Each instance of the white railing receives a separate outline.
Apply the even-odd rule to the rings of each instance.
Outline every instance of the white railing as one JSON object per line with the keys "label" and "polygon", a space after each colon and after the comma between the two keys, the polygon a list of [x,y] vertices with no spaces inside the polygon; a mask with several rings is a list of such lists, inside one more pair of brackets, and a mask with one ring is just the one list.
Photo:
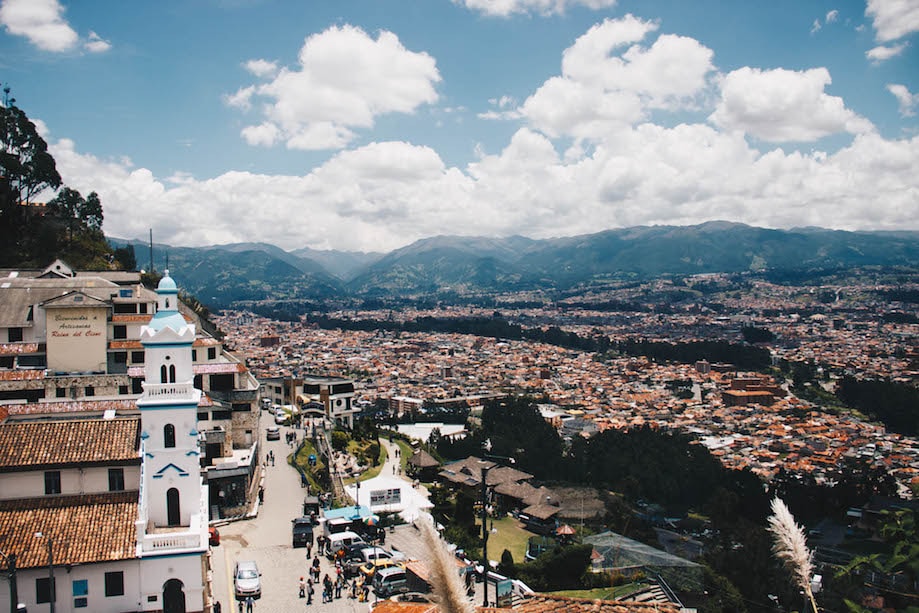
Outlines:
{"label": "white railing", "polygon": [[143,382],[144,395],[149,398],[172,397],[190,397],[193,393],[193,382],[190,381],[186,382],[162,383],[151,383]]}

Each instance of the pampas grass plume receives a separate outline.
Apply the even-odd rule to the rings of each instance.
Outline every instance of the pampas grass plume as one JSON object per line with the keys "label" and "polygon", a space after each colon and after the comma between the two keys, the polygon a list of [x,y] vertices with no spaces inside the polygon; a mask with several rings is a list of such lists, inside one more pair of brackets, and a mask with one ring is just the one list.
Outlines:
{"label": "pampas grass plume", "polygon": [[768,520],[768,529],[774,537],[773,550],[776,555],[793,574],[796,583],[806,594],[813,608],[814,613],[817,613],[817,606],[811,588],[811,577],[813,573],[813,559],[812,554],[807,547],[803,528],[796,523],[793,516],[786,505],[780,498],[775,497],[770,505],[773,513]]}
{"label": "pampas grass plume", "polygon": [[459,575],[457,566],[452,555],[438,535],[430,521],[418,520],[423,539],[430,553],[430,567],[432,588],[443,613],[474,613],[474,606],[467,596],[464,584]]}

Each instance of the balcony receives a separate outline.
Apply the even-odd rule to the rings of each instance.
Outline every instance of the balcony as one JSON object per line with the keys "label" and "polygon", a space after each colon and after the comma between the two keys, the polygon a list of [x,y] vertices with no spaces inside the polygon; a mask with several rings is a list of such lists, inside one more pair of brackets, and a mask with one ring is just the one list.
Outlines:
{"label": "balcony", "polygon": [[191,381],[186,382],[164,383],[151,383],[143,382],[144,395],[150,399],[165,399],[174,397],[185,398],[191,397],[194,393],[195,389]]}

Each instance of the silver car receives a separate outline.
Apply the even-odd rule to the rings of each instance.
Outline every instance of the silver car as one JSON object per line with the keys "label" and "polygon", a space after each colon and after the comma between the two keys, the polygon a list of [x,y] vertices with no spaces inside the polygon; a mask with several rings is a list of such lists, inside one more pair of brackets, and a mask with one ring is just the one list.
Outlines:
{"label": "silver car", "polygon": [[261,597],[260,573],[254,561],[237,561],[234,572],[234,582],[235,596],[237,600],[244,600],[249,597],[257,600]]}

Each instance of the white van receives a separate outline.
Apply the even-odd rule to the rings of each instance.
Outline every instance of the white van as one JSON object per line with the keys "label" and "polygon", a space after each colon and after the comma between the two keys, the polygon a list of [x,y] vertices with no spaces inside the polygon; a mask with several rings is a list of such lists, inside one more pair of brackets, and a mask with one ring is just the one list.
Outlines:
{"label": "white van", "polygon": [[333,518],[329,519],[323,518],[320,521],[323,527],[323,532],[325,536],[330,537],[336,534],[349,531],[353,524],[352,520],[344,518]]}
{"label": "white van", "polygon": [[329,545],[328,548],[330,552],[329,558],[331,559],[335,556],[336,552],[343,548],[347,547],[353,544],[364,544],[365,542],[361,536],[352,531],[344,531],[332,534],[328,537],[329,541]]}
{"label": "white van", "polygon": [[388,597],[394,594],[408,591],[408,586],[406,573],[404,569],[400,567],[391,567],[378,570],[374,575],[372,581],[373,591],[380,597]]}

